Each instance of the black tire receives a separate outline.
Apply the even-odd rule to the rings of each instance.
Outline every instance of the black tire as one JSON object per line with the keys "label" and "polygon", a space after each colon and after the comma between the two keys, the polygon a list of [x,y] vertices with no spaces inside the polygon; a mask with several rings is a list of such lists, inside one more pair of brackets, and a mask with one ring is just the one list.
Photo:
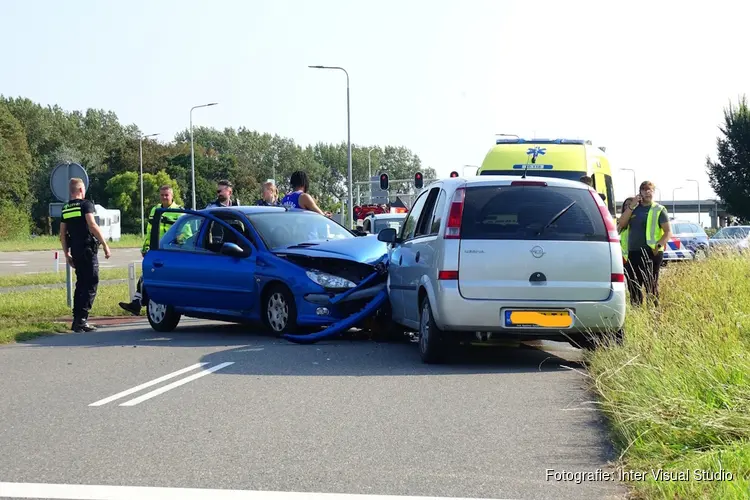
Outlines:
{"label": "black tire", "polygon": [[177,326],[181,318],[180,314],[175,312],[174,308],[169,305],[161,305],[149,300],[146,305],[146,315],[151,326],[155,331],[162,332],[172,332]]}
{"label": "black tire", "polygon": [[295,300],[290,290],[285,285],[279,284],[272,284],[265,292],[263,296],[262,314],[264,324],[268,330],[278,336],[285,333],[296,333],[298,329],[297,324],[297,314]]}
{"label": "black tire", "polygon": [[419,339],[419,349],[422,362],[426,364],[440,364],[445,362],[446,358],[446,346],[447,342],[445,332],[439,329],[435,323],[428,297],[425,296],[422,301],[420,318]]}

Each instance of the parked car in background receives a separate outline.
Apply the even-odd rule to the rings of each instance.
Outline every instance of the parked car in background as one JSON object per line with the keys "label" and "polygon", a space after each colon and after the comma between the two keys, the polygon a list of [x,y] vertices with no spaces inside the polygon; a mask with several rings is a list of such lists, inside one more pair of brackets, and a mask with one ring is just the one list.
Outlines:
{"label": "parked car in background", "polygon": [[364,232],[371,234],[378,234],[383,229],[390,227],[395,229],[400,233],[401,226],[406,218],[406,213],[389,213],[387,214],[380,214],[370,215],[364,219],[362,227]]}
{"label": "parked car in background", "polygon": [[709,243],[711,251],[725,251],[727,250],[745,252],[750,246],[750,226],[728,226],[722,228],[709,239]]}
{"label": "parked car in background", "polygon": [[329,304],[329,300],[351,289],[375,271],[375,265],[387,255],[387,247],[374,236],[359,236],[329,218],[310,211],[270,206],[239,206],[196,211],[172,209],[184,214],[159,241],[158,224],[153,224],[151,246],[142,263],[144,286],[148,295],[147,316],[152,328],[161,332],[174,330],[183,316],[242,323],[262,321],[273,334],[292,333],[299,328],[325,327],[359,310],[386,286],[382,281],[351,294],[334,305]]}
{"label": "parked car in background", "polygon": [[691,258],[700,258],[705,257],[709,249],[709,239],[704,229],[697,224],[689,221],[679,220],[672,220],[670,222],[674,239],[679,240],[683,249],[688,250],[691,254]]}
{"label": "parked car in background", "polygon": [[525,339],[566,341],[586,348],[597,338],[610,333],[621,339],[626,309],[625,277],[618,232],[608,209],[597,192],[580,182],[554,178],[482,175],[468,179],[450,178],[430,184],[417,196],[400,231],[390,228],[382,229],[377,238],[390,244],[388,286],[394,322],[418,332],[421,358],[426,363],[441,362],[453,343],[463,340]]}

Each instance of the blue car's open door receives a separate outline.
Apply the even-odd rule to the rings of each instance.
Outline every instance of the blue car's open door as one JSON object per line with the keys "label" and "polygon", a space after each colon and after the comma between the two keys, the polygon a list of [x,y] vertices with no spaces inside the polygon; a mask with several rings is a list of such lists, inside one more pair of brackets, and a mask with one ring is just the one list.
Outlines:
{"label": "blue car's open door", "polygon": [[[255,275],[257,250],[249,240],[248,222],[239,212],[222,212],[220,216],[207,211],[194,211],[186,209],[158,209],[151,223],[151,245],[142,263],[143,283],[149,299],[157,303],[181,308],[218,311],[237,314],[252,309],[257,302]],[[164,212],[178,212],[182,214],[163,237],[159,239],[159,222]]]}

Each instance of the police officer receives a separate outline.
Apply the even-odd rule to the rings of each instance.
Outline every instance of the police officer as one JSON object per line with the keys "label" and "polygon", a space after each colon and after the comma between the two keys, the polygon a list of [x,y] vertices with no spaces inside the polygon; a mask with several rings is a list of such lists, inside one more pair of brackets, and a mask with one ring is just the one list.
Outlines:
{"label": "police officer", "polygon": [[256,203],[257,206],[280,206],[281,204],[278,198],[278,192],[275,184],[271,179],[262,184],[262,194],[261,198]]}
{"label": "police officer", "polygon": [[[149,213],[145,236],[141,252],[143,257],[150,249],[151,223],[158,208],[183,209],[173,201],[174,196],[172,187],[168,185],[164,185],[160,187],[160,196],[161,204],[153,206]],[[140,311],[143,305],[147,302],[148,298],[143,288],[143,275],[138,280],[136,287],[136,292],[132,301],[128,303],[124,302],[119,303],[120,307],[136,316],[140,315]],[[160,240],[182,214],[173,212],[166,212],[161,215],[159,231]]]}
{"label": "police officer", "polygon": [[206,208],[219,207],[240,206],[240,203],[238,199],[232,200],[231,198],[233,191],[233,186],[231,182],[227,180],[220,180],[217,184],[217,199],[207,204]]}
{"label": "police officer", "polygon": [[100,242],[103,247],[106,259],[110,259],[111,254],[110,249],[95,219],[95,205],[90,201],[85,199],[85,188],[83,180],[79,178],[72,178],[69,183],[70,200],[63,206],[60,230],[60,238],[63,252],[69,265],[75,269],[76,277],[76,282],[74,294],[72,330],[77,333],[93,331],[97,329],[88,323],[88,316],[96,297],[99,280],[98,250]]}

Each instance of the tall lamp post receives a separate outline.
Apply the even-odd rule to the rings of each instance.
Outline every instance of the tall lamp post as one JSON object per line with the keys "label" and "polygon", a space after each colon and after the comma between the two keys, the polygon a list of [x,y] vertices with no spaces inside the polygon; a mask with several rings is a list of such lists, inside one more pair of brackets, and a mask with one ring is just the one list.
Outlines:
{"label": "tall lamp post", "polygon": [[142,154],[143,150],[142,145],[144,139],[160,135],[156,132],[155,134],[145,135],[146,136],[141,135],[139,139],[139,153],[140,175],[140,193],[141,215],[141,239],[145,238],[145,227],[144,204],[144,195],[143,172],[143,159]]}
{"label": "tall lamp post", "polygon": [[339,70],[344,72],[346,76],[347,88],[347,131],[348,153],[348,202],[347,219],[349,223],[349,228],[353,227],[353,186],[352,163],[350,124],[350,97],[349,74],[344,68],[340,67],[317,65],[312,65],[308,68],[317,69],[322,69]]}
{"label": "tall lamp post", "polygon": [[370,188],[369,193],[370,191],[369,198],[369,202],[372,203],[372,183],[371,162],[371,152],[379,149],[377,148],[372,148],[368,150],[368,181]]}
{"label": "tall lamp post", "polygon": [[636,174],[635,170],[627,168],[620,168],[620,170],[625,171],[630,171],[633,175],[633,185],[634,189],[633,191],[634,195],[638,195],[638,191],[636,185]]}
{"label": "tall lamp post", "polygon": [[682,187],[678,187],[673,189],[673,216],[675,215],[676,211],[675,194],[676,190],[682,189]]}
{"label": "tall lamp post", "polygon": [[194,109],[212,106],[219,104],[217,103],[210,103],[192,107],[190,110],[190,127],[191,149],[191,180],[192,202],[192,209],[195,210],[196,208],[195,175],[194,154],[193,126],[192,117],[192,113]]}
{"label": "tall lamp post", "polygon": [[698,222],[700,227],[702,227],[701,223],[701,219],[700,198],[699,181],[692,179],[687,179],[688,182],[696,182],[698,201]]}

